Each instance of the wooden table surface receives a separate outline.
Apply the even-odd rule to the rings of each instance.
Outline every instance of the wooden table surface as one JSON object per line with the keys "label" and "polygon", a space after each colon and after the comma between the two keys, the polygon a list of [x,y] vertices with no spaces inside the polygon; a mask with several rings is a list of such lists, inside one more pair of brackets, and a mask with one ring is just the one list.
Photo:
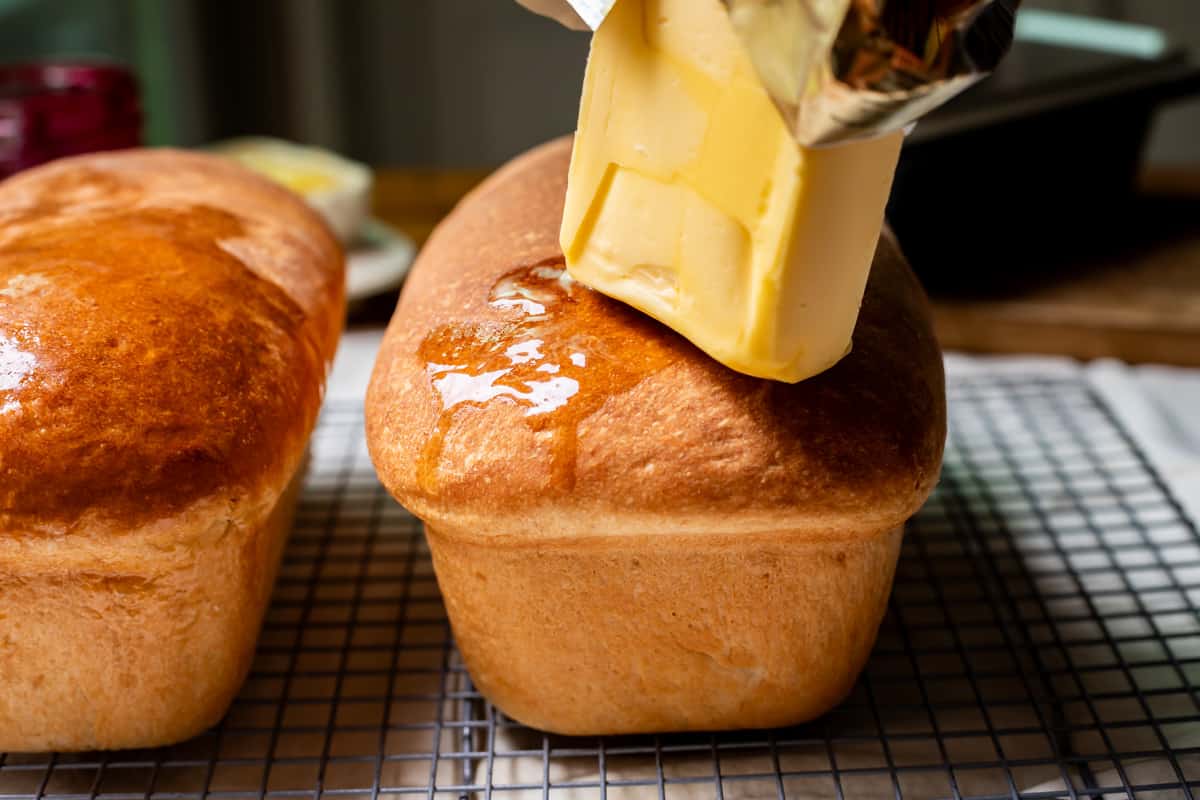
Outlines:
{"label": "wooden table surface", "polygon": [[[933,296],[938,333],[944,349],[985,353],[1015,353],[1064,355],[1087,359],[1109,356],[1131,362],[1151,362],[1200,367],[1200,170],[1148,172],[1141,181],[1139,215],[1129,223],[1138,233],[1136,245],[1039,278],[1035,283],[1008,289],[1003,296]],[[392,169],[378,172],[374,197],[375,215],[404,231],[420,245],[439,221],[487,172],[474,170],[451,171]],[[360,317],[377,323],[388,318],[395,296],[380,298],[361,311]]]}

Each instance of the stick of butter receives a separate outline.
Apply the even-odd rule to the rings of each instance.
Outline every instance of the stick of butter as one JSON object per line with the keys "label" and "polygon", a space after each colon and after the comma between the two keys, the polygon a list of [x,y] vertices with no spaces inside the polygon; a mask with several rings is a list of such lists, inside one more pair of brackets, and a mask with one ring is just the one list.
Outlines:
{"label": "stick of butter", "polygon": [[560,240],[571,276],[602,292],[632,305],[673,328],[723,364],[754,376],[796,382],[829,368],[848,352],[902,140],[901,132],[830,148],[810,149],[799,146],[764,88],[720,0],[619,0],[594,35],[582,99]]}

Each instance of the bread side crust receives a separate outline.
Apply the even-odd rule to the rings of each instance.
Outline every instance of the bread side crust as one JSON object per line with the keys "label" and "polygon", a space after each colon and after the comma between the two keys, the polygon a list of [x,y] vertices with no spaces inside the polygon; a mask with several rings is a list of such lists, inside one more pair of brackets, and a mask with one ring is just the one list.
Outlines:
{"label": "bread side crust", "polygon": [[249,671],[257,638],[299,496],[303,470],[299,470],[281,493],[271,493],[234,506],[205,500],[169,522],[106,537],[100,543],[64,542],[56,549],[43,541],[29,553],[0,536],[0,752],[76,751],[157,746],[185,740],[215,724],[226,711]]}
{"label": "bread side crust", "polygon": [[770,727],[800,723],[824,713],[848,695],[872,648],[887,603],[903,531],[818,542],[786,530],[747,536],[721,533],[670,534],[654,533],[514,543],[428,526],[427,531],[437,575],[457,643],[477,687],[510,716],[532,727],[563,734],[589,735]]}

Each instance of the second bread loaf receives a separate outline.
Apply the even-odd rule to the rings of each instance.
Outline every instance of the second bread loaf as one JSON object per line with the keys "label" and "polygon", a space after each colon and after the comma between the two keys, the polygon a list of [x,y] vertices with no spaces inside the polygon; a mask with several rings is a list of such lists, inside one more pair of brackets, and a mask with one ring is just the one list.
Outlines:
{"label": "second bread loaf", "polygon": [[287,532],[300,468],[343,320],[344,262],[337,243],[315,214],[291,194],[217,157],[166,151],[131,151],[62,160],[0,183],[0,751],[109,749],[160,745],[193,735],[219,720],[246,675]]}

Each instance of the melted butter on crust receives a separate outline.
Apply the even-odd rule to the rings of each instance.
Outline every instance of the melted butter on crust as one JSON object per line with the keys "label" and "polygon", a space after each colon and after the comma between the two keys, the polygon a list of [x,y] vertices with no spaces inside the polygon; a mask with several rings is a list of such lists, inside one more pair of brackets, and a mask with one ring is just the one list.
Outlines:
{"label": "melted butter on crust", "polygon": [[[115,209],[98,205],[90,214],[56,220],[54,207],[43,209],[42,221],[25,224],[0,247],[0,467],[0,516],[70,519],[97,505],[132,522],[180,509],[232,482],[250,489],[275,451],[271,443],[286,438],[295,409],[317,403],[314,376],[324,373],[317,347],[300,330],[307,316],[283,289],[255,273],[221,244],[247,234],[240,218],[212,206]],[[169,510],[158,504],[170,497]]]}
{"label": "melted butter on crust", "polygon": [[681,346],[670,339],[646,335],[657,323],[569,278],[561,257],[509,271],[497,280],[488,297],[495,318],[475,323],[455,323],[434,328],[423,340],[418,351],[431,385],[441,404],[435,430],[421,451],[417,479],[424,492],[437,492],[437,473],[445,440],[462,408],[481,408],[491,403],[511,403],[521,407],[525,425],[552,438],[551,489],[564,492],[574,488],[579,424],[613,396],[621,394],[681,357]]}

